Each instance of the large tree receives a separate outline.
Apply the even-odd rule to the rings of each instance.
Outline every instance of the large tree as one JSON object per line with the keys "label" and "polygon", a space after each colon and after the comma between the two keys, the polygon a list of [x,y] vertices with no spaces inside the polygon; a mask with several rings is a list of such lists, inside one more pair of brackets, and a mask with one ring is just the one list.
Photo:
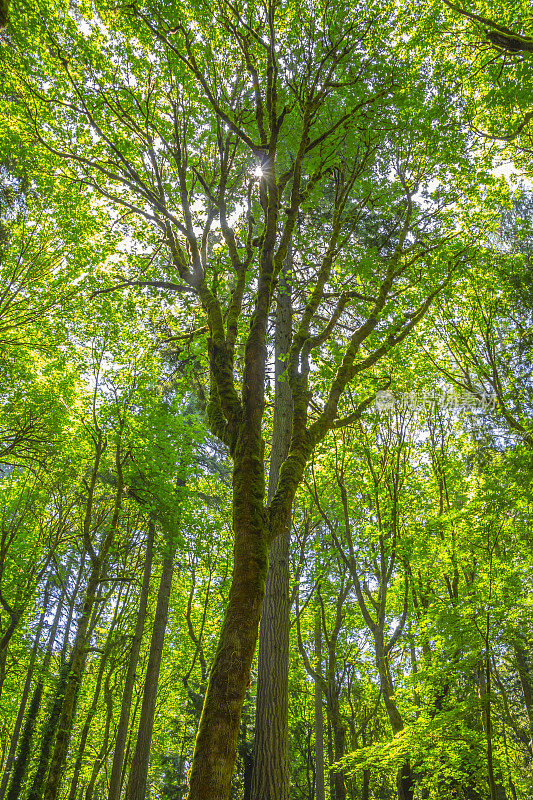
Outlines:
{"label": "large tree", "polygon": [[[232,584],[206,694],[190,777],[190,800],[228,798],[241,715],[257,638],[271,543],[288,525],[292,503],[309,457],[331,429],[338,429],[358,419],[383,381],[380,364],[420,323],[435,297],[452,286],[455,271],[470,255],[469,244],[476,236],[475,216],[465,236],[454,204],[469,187],[468,152],[447,85],[429,86],[421,64],[409,58],[397,36],[393,5],[381,4],[364,8],[347,3],[300,6],[272,2],[262,5],[200,2],[194,5],[131,4],[122,8],[49,5],[44,12],[21,2],[4,47],[4,69],[12,103],[9,111],[21,136],[49,153],[51,170],[107,209],[132,258],[102,287],[150,286],[174,293],[207,334],[205,345],[209,377],[207,413],[212,432],[226,445],[233,462],[233,516],[234,556]],[[265,456],[268,452],[270,415],[265,412],[269,382],[271,321],[281,269],[288,263],[293,297],[292,341],[285,362],[292,406],[292,437],[267,505]],[[59,782],[47,787],[48,800],[56,800]]]}

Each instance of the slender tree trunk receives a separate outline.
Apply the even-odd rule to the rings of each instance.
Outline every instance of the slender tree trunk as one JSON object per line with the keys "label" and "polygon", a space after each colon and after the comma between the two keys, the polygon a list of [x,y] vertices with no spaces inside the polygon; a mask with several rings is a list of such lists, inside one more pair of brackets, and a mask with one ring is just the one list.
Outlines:
{"label": "slender tree trunk", "polygon": [[[42,800],[43,790],[47,775],[55,735],[57,731],[57,727],[70,667],[70,661],[65,661],[61,666],[56,686],[55,693],[48,711],[42,730],[38,761],[37,766],[28,795],[26,800]],[[18,800],[18,786],[13,784],[14,794],[9,796],[7,800]]]}
{"label": "slender tree trunk", "polygon": [[7,25],[9,18],[9,0],[0,0],[0,29],[3,28]]}
{"label": "slender tree trunk", "polygon": [[100,695],[105,664],[107,660],[107,654],[102,656],[97,677],[91,706],[87,714],[86,719],[81,734],[76,757],[73,774],[71,781],[69,793],[69,800],[76,800],[79,778],[83,762],[83,758],[90,728],[95,714],[97,710],[99,697]]}
{"label": "slender tree trunk", "polygon": [[50,580],[48,580],[44,592],[43,606],[36,630],[30,661],[22,693],[18,712],[10,742],[9,750],[7,755],[0,787],[0,800],[4,797],[6,791],[14,760],[19,737],[23,721],[32,681],[35,664],[45,618],[48,608],[50,596]]}
{"label": "slender tree trunk", "polygon": [[[325,775],[324,752],[323,705],[323,696],[322,687],[320,681],[315,678],[314,685],[314,718],[315,740],[315,800],[325,800]],[[315,612],[314,631],[315,647],[316,671],[321,674],[322,668],[322,630],[321,623],[320,610],[318,607]]]}
{"label": "slender tree trunk", "polygon": [[527,659],[522,646],[516,639],[513,644],[514,654],[523,694],[525,707],[529,724],[530,742],[530,748],[533,753],[533,694]]}
{"label": "slender tree trunk", "polygon": [[[120,459],[120,438],[117,443],[116,455],[117,485],[112,520],[101,544],[99,553],[91,553],[91,570],[88,581],[83,609],[78,625],[70,659],[70,666],[61,709],[58,717],[57,732],[44,793],[43,800],[57,800],[58,796],[73,725],[77,698],[85,669],[90,635],[90,624],[96,602],[97,593],[102,577],[102,573],[118,524],[124,487],[122,475],[122,463]],[[93,493],[97,478],[100,459],[106,447],[101,432],[99,432],[91,485],[84,521],[84,531],[85,539],[90,541]]]}
{"label": "slender tree trunk", "polygon": [[74,613],[75,608],[83,578],[87,553],[84,551],[81,558],[76,580],[72,594],[69,599],[68,604],[68,610],[61,652],[61,663],[66,662],[69,646],[70,630],[71,630]]}
{"label": "slender tree trunk", "polygon": [[[337,717],[334,722],[334,742],[335,762],[339,761],[344,756],[345,734],[345,729],[341,720]],[[334,772],[335,800],[346,800],[346,796],[347,796],[343,770],[337,767]]]}
{"label": "slender tree trunk", "polygon": [[145,680],[137,740],[132,762],[126,794],[127,800],[145,800],[151,743],[155,713],[159,675],[167,622],[174,563],[175,546],[169,546],[170,550],[165,555],[163,562],[151,640],[149,657]]}
{"label": "slender tree trunk", "polygon": [[89,783],[86,789],[85,796],[85,800],[92,800],[96,782],[102,768],[103,763],[108,751],[108,746],[113,707],[113,693],[110,686],[111,671],[107,677],[105,682],[104,693],[107,710],[106,721],[102,743],[97,757],[94,762]]}
{"label": "slender tree trunk", "polygon": [[68,567],[65,582],[60,595],[50,631],[43,663],[40,669],[40,678],[34,690],[30,703],[20,742],[19,751],[14,765],[11,783],[7,796],[7,800],[17,800],[22,785],[27,772],[31,753],[31,747],[42,699],[45,678],[48,672],[52,656],[58,628],[61,617],[68,584],[69,572]]}
{"label": "slender tree trunk", "polygon": [[[384,703],[394,735],[400,733],[404,727],[403,720],[393,699],[394,695],[394,690],[385,652],[378,633],[376,644],[376,659],[380,680],[380,684]],[[410,762],[406,761],[399,770],[396,777],[398,796],[398,800],[413,800],[414,796],[414,783],[411,769]]]}
{"label": "slender tree trunk", "polygon": [[85,667],[89,641],[90,622],[100,580],[100,562],[93,567],[89,580],[83,609],[69,661],[61,707],[57,719],[57,731],[44,793],[44,800],[56,800],[58,794],[74,719],[75,707],[78,693]]}
{"label": "slender tree trunk", "polygon": [[132,641],[122,698],[120,716],[116,732],[114,753],[109,785],[108,800],[119,800],[121,787],[122,775],[133,692],[147,609],[149,589],[153,558],[153,550],[155,534],[155,522],[150,518],[148,525],[148,531],[142,584],[139,599],[139,605],[134,633]]}
{"label": "slender tree trunk", "polygon": [[[335,673],[333,669],[328,676],[328,690],[327,695],[329,711],[329,715],[332,732],[333,756],[334,763],[338,761],[344,756],[345,738],[346,730],[340,715],[338,696],[335,690]],[[336,767],[331,769],[331,794],[332,800],[346,800],[346,789],[343,770]]]}
{"label": "slender tree trunk", "polygon": [[0,698],[2,693],[6,675],[7,652],[7,648],[0,652]]}
{"label": "slender tree trunk", "polygon": [[[363,771],[362,779],[361,798],[360,800],[370,800],[370,770],[367,769]],[[362,731],[362,743],[363,747],[365,747],[372,742],[367,743],[366,728],[366,724]]]}
{"label": "slender tree trunk", "polygon": [[[334,751],[331,718],[329,707],[327,707],[327,728],[328,762],[329,767],[334,763]],[[334,798],[335,787],[334,786],[333,773],[330,768],[328,772],[328,776],[330,793],[330,798]]]}
{"label": "slender tree trunk", "polygon": [[[105,643],[98,667],[93,698],[81,733],[69,794],[69,800],[76,800],[77,788],[83,760],[86,744],[92,721],[98,709],[98,703],[105,669],[111,650],[114,631],[120,614],[119,610],[121,597],[121,591],[120,589],[117,600],[113,617],[107,634]],[[127,594],[125,599],[121,611],[126,603]],[[106,682],[108,683],[109,677]]]}
{"label": "slender tree trunk", "polygon": [[478,673],[478,680],[479,694],[482,711],[482,725],[485,736],[487,752],[487,771],[490,800],[501,800],[501,790],[504,788],[496,781],[494,769],[492,733],[492,718],[490,701],[491,683],[491,675],[488,650],[486,652],[484,662],[480,667]]}
{"label": "slender tree trunk", "polygon": [[369,800],[370,796],[370,770],[364,770],[363,772],[361,794],[361,800]]}
{"label": "slender tree trunk", "polygon": [[125,784],[129,766],[130,764],[130,754],[132,749],[133,739],[133,733],[136,726],[137,714],[142,697],[140,693],[137,696],[134,706],[131,723],[127,742],[122,770],[119,796],[121,796]]}
{"label": "slender tree trunk", "polygon": [[[258,651],[258,671],[254,755],[251,800],[289,800],[288,743],[288,684],[290,611],[289,586],[290,508],[282,531],[271,545],[265,597],[263,602]],[[277,488],[280,468],[289,451],[292,426],[292,399],[288,377],[282,378],[285,368],[285,358],[289,351],[292,335],[292,307],[289,281],[287,275],[290,256],[280,277],[276,315],[275,350],[275,390],[273,428],[268,491],[269,503]]]}
{"label": "slender tree trunk", "polygon": [[[10,622],[0,641],[0,656],[5,667],[5,660],[9,643],[23,615],[25,608],[20,609],[15,609],[11,611]],[[0,683],[0,696],[3,683],[3,679]],[[4,674],[5,670],[4,668],[1,673]]]}
{"label": "slender tree trunk", "polygon": [[243,705],[241,732],[241,741],[240,752],[243,762],[243,800],[251,800],[253,765],[252,745],[248,738],[248,731],[249,713],[248,702]]}
{"label": "slender tree trunk", "polygon": [[[60,722],[62,709],[70,675],[72,660],[70,659],[60,662],[60,671],[57,681],[56,691],[42,731],[39,759],[37,768],[27,800],[43,800],[43,787],[49,773],[49,766]],[[89,626],[87,641],[89,641],[99,616],[93,612]]]}

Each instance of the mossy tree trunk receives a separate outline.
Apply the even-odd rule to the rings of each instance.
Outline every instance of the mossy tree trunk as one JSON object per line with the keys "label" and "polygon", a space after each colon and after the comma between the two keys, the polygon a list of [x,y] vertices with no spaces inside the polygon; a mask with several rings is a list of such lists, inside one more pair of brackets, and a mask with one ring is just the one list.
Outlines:
{"label": "mossy tree trunk", "polygon": [[256,645],[268,563],[267,533],[263,508],[264,478],[262,444],[260,437],[244,430],[240,434],[236,449],[233,480],[234,492],[233,512],[234,546],[234,563],[230,593],[215,657],[210,676],[196,742],[194,759],[190,777],[189,800],[226,800],[229,796],[242,708],[249,683],[251,666]]}
{"label": "mossy tree trunk", "polygon": [[93,800],[94,793],[97,780],[102,770],[103,765],[110,748],[109,743],[111,724],[113,716],[113,693],[110,682],[113,672],[111,669],[108,673],[104,686],[104,695],[106,707],[106,720],[101,745],[97,755],[94,760],[90,778],[85,791],[85,800]]}
{"label": "mossy tree trunk", "polygon": [[0,29],[3,28],[7,25],[9,18],[9,0],[0,0]]}

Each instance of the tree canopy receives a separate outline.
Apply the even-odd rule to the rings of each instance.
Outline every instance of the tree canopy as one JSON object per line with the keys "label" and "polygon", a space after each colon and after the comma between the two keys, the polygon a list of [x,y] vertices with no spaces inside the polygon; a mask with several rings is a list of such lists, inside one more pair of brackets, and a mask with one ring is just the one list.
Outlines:
{"label": "tree canopy", "polygon": [[0,800],[181,800],[505,800],[529,800],[533,783],[533,632],[531,628],[532,280],[531,105],[533,36],[526,4],[427,2],[205,2],[14,1],[0,6],[0,492],[3,506],[0,534]]}

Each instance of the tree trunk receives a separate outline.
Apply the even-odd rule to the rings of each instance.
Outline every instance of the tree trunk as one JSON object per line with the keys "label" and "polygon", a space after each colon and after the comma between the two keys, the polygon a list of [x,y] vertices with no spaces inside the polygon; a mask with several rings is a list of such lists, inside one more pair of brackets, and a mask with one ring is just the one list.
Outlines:
{"label": "tree trunk", "polygon": [[30,661],[23,689],[18,712],[10,742],[9,750],[7,755],[0,787],[0,800],[4,797],[6,791],[14,760],[19,737],[23,721],[31,686],[37,653],[40,641],[45,618],[48,608],[50,596],[50,581],[48,579],[44,592],[43,606],[38,623],[34,639],[34,644],[32,649]]}
{"label": "tree trunk", "polygon": [[[332,764],[339,761],[344,756],[345,738],[346,730],[340,714],[338,694],[337,693],[335,683],[335,669],[331,651],[334,646],[334,641],[332,637],[330,644],[330,654],[328,674],[327,701],[332,735],[333,755],[333,759]],[[336,767],[331,767],[330,778],[331,794],[332,800],[346,800],[346,789],[343,770]]]}
{"label": "tree trunk", "polygon": [[243,761],[243,800],[251,800],[253,765],[253,746],[248,737],[248,717],[249,713],[248,702],[243,705],[241,732],[241,743],[239,751]]}
{"label": "tree trunk", "polygon": [[519,642],[515,640],[513,646],[517,668],[519,676],[523,694],[525,706],[529,724],[529,731],[531,739],[530,744],[531,751],[533,752],[533,694],[526,656],[523,648]]}
{"label": "tree trunk", "polygon": [[136,726],[137,714],[142,697],[140,693],[138,693],[133,710],[131,725],[129,731],[122,770],[119,795],[121,797],[123,788],[126,783],[126,779],[130,761],[130,754],[132,749],[133,739],[133,733]]}
{"label": "tree trunk", "polygon": [[[380,685],[385,706],[393,732],[395,735],[403,731],[404,726],[403,721],[394,700],[394,689],[386,655],[378,633],[376,644],[376,659],[380,680]],[[396,778],[398,795],[398,800],[413,800],[414,796],[414,783],[410,763],[408,759],[398,771]]]}
{"label": "tree trunk", "polygon": [[76,800],[78,783],[88,736],[92,722],[97,709],[101,688],[105,663],[107,660],[107,652],[102,657],[98,673],[92,702],[85,721],[81,734],[73,774],[71,781],[69,795],[69,800]]}
{"label": "tree trunk", "polygon": [[145,800],[148,769],[157,695],[158,682],[167,621],[174,563],[175,547],[169,544],[170,551],[166,553],[163,562],[151,640],[148,664],[144,684],[143,695],[137,740],[132,762],[126,794],[127,800]]}
{"label": "tree trunk", "polygon": [[43,796],[44,800],[56,800],[59,792],[60,784],[74,720],[75,706],[85,667],[90,635],[90,622],[100,580],[100,563],[94,565],[89,580],[82,614],[78,626],[69,664],[61,707],[58,714],[57,729],[55,743],[50,762],[50,766]]}
{"label": "tree trunk", "polygon": [[363,770],[361,794],[361,800],[369,800],[370,796],[370,770]]}
{"label": "tree trunk", "polygon": [[[124,487],[122,473],[122,463],[120,459],[120,438],[117,442],[116,456],[117,482],[112,520],[100,546],[99,554],[91,552],[91,570],[88,581],[83,609],[79,621],[70,659],[70,665],[62,705],[58,719],[54,749],[52,755],[43,800],[57,800],[58,796],[73,725],[76,703],[85,668],[91,632],[90,624],[105,563],[118,524]],[[99,463],[106,446],[99,430],[91,482],[91,488],[87,502],[84,523],[84,536],[86,541],[90,542],[93,494],[98,474]]]}
{"label": "tree trunk", "polygon": [[490,696],[491,690],[492,678],[489,659],[490,655],[488,649],[486,649],[484,663],[479,667],[477,679],[481,709],[482,726],[485,735],[487,752],[487,772],[490,800],[505,800],[505,789],[495,775],[493,754],[491,700]]}
{"label": "tree trunk", "polygon": [[63,664],[66,660],[68,651],[70,634],[76,603],[78,596],[84,573],[85,564],[87,552],[84,550],[82,554],[74,588],[68,602],[68,611],[60,657]]}
{"label": "tree trunk", "polygon": [[133,692],[147,609],[149,589],[153,558],[153,550],[155,534],[155,523],[151,518],[149,522],[142,584],[139,599],[139,605],[134,633],[132,641],[122,698],[121,711],[116,733],[113,763],[109,783],[109,789],[108,800],[119,800],[122,780],[122,774]]}
{"label": "tree trunk", "polygon": [[9,0],[0,0],[0,29],[3,28],[7,25],[9,18]]}
{"label": "tree trunk", "polygon": [[113,693],[110,686],[111,671],[107,676],[104,688],[104,693],[107,710],[106,721],[102,743],[97,757],[94,762],[89,783],[86,789],[85,796],[85,800],[92,800],[94,792],[95,785],[103,763],[108,751],[108,746],[113,707]]}
{"label": "tree trunk", "polygon": [[[320,681],[315,678],[314,685],[314,717],[315,739],[315,800],[325,800],[324,736],[323,721],[323,696],[322,687]],[[322,668],[322,633],[320,613],[320,609],[318,607],[315,612],[315,627],[314,631],[315,647],[316,671],[321,674]]]}
{"label": "tree trunk", "polygon": [[[98,667],[93,697],[81,734],[69,794],[69,800],[76,800],[77,788],[79,777],[81,770],[86,744],[92,721],[98,709],[98,703],[105,669],[111,649],[114,630],[120,614],[119,610],[122,588],[120,588],[113,617],[107,634],[105,643]],[[122,611],[126,603],[127,593],[121,610]]]}
{"label": "tree trunk", "polygon": [[[60,663],[60,671],[57,681],[56,691],[51,703],[47,718],[43,727],[38,765],[27,800],[43,800],[43,787],[49,773],[49,765],[53,751],[54,743],[60,723],[62,709],[71,671],[72,660],[70,659]],[[93,632],[99,616],[93,612],[89,625],[87,640],[89,642]],[[69,634],[67,630],[65,636]],[[19,795],[15,795],[15,800]]]}
{"label": "tree trunk", "polygon": [[233,503],[234,562],[230,591],[217,649],[211,671],[195,747],[191,772],[188,800],[228,800],[239,732],[241,711],[250,679],[250,673],[257,640],[268,565],[268,553],[266,521],[264,507],[264,482],[263,449],[259,425],[247,425],[244,421],[240,428],[234,459],[233,482],[234,491]]}
{"label": "tree trunk", "polygon": [[[56,733],[66,685],[70,668],[70,661],[65,661],[61,666],[55,690],[41,733],[41,739],[37,766],[28,795],[26,800],[42,800],[43,788],[46,780],[53,744]],[[14,780],[11,788],[15,792],[7,800],[19,800],[19,787]]]}
{"label": "tree trunk", "polygon": [[43,663],[40,670],[40,678],[34,690],[22,734],[17,758],[15,763],[10,787],[7,796],[7,800],[17,800],[23,782],[28,768],[31,752],[31,745],[39,713],[44,687],[44,680],[49,668],[66,594],[69,575],[68,567],[65,582],[60,595],[49,636]]}
{"label": "tree trunk", "polygon": [[[251,800],[289,800],[288,744],[288,687],[290,610],[289,591],[290,576],[289,569],[290,525],[291,509],[289,509],[283,530],[274,541],[270,550],[269,564],[259,637],[256,716]],[[285,358],[289,351],[292,335],[292,307],[290,289],[287,277],[290,255],[280,276],[276,315],[275,348],[275,387],[274,410],[268,493],[268,503],[272,499],[277,488],[280,468],[289,451],[292,426],[292,398],[288,378],[282,379],[285,368]]]}

